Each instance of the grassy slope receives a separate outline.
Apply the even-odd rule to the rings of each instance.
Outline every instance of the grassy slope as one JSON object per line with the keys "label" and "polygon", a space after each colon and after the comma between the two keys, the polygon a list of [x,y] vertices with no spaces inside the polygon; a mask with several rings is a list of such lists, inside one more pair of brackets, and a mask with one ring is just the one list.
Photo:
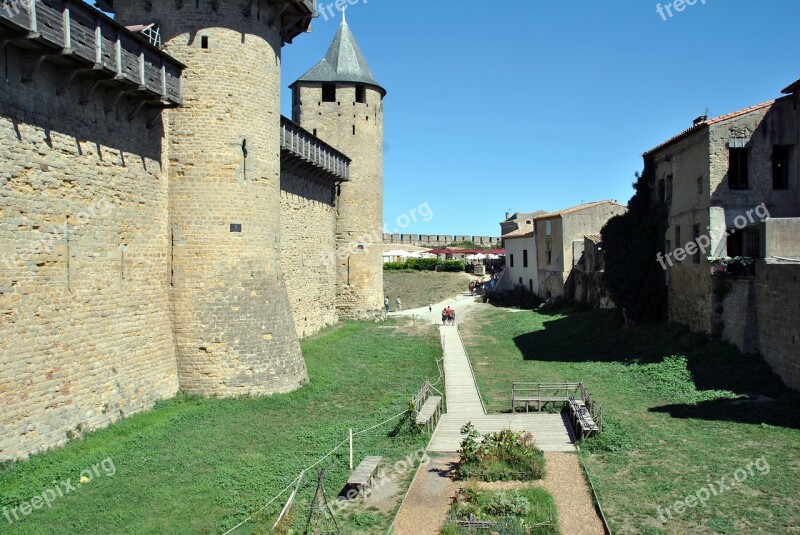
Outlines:
{"label": "grassy slope", "polygon": [[[665,533],[800,533],[800,414],[797,395],[786,390],[759,358],[741,355],[735,348],[688,332],[684,327],[673,324],[620,330],[613,314],[605,312],[587,312],[549,316],[531,312],[513,313],[484,305],[461,324],[483,396],[487,398],[490,410],[509,410],[511,383],[515,380],[540,381],[583,380],[606,412],[606,432],[599,438],[584,442],[583,454],[614,533],[660,534]],[[657,517],[657,506],[666,507],[726,475],[764,455],[771,466],[767,476],[756,471],[746,482],[710,499],[705,506],[692,508],[663,524]],[[772,402],[736,403],[730,398],[760,395],[775,398]]]}
{"label": "grassy slope", "polygon": [[431,302],[435,304],[441,301],[452,297],[468,290],[470,277],[463,273],[454,273],[418,272],[410,273],[388,271],[384,273],[384,281],[385,293],[389,296],[391,311],[395,310],[395,299],[399,295],[403,304],[404,310],[426,306]]}
{"label": "grassy slope", "polygon": [[[405,334],[395,324],[381,325],[348,324],[305,341],[303,347],[312,384],[294,393],[269,398],[230,400],[179,398],[160,404],[155,410],[132,417],[112,427],[94,433],[61,449],[34,458],[31,462],[0,466],[0,505],[18,504],[70,477],[76,483],[79,472],[110,455],[117,469],[115,476],[98,478],[54,503],[53,508],[36,510],[23,521],[10,526],[0,516],[0,532],[17,534],[114,533],[219,533],[239,522],[288,484],[300,471],[347,437],[347,428],[363,429],[402,411],[425,377],[438,375],[435,359],[441,354],[435,334],[431,329],[415,335]],[[426,441],[403,433],[394,439],[387,437],[391,424],[355,439],[355,460],[377,453],[392,462],[406,457]],[[333,455],[326,477],[328,499],[336,496],[347,477],[347,447]],[[366,513],[346,524],[349,533],[378,532],[390,517]],[[313,473],[305,479],[298,499],[300,506],[313,495],[316,481]],[[274,518],[285,497],[269,511]],[[297,516],[304,518],[308,509],[298,507]],[[241,533],[254,530],[252,523]]]}

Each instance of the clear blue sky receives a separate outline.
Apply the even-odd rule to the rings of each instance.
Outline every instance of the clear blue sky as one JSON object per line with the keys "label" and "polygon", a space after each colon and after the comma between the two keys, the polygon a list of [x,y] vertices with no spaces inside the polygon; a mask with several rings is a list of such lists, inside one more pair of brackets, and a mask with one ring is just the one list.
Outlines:
{"label": "clear blue sky", "polygon": [[[506,211],[553,210],[592,200],[615,199],[625,204],[632,194],[633,173],[642,169],[641,153],[692,125],[691,121],[708,110],[713,117],[780,96],[781,89],[800,77],[798,42],[799,0],[706,0],[663,19],[652,0],[585,0],[563,1],[524,0],[447,2],[436,0],[361,0],[348,8],[348,21],[378,81],[388,89],[385,105],[384,221],[393,231],[398,217],[427,202],[435,217],[398,230],[409,233],[495,235]],[[291,116],[290,84],[323,57],[340,21],[318,18],[311,34],[301,35],[283,49],[283,114]],[[318,0],[322,10],[331,0]]]}

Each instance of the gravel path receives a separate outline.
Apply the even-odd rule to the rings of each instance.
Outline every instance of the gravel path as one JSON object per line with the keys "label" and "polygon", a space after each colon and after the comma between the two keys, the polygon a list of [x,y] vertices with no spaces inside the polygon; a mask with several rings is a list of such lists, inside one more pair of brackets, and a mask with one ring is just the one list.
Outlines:
{"label": "gravel path", "polygon": [[590,488],[586,480],[577,455],[568,453],[554,452],[545,452],[546,464],[546,477],[542,484],[554,497],[559,516],[558,520],[562,535],[605,535],[602,523],[597,515],[592,501]]}
{"label": "gravel path", "polygon": [[458,457],[433,457],[429,463],[421,467],[413,484],[399,512],[394,525],[394,535],[437,535],[445,521],[453,500],[460,486],[449,477],[452,464],[458,461]]}

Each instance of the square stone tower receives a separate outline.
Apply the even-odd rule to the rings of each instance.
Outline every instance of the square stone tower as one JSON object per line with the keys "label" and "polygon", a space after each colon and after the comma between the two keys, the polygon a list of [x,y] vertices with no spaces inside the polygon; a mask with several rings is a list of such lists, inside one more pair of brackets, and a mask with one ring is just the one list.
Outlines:
{"label": "square stone tower", "polygon": [[172,315],[178,354],[180,388],[193,393],[224,396],[269,394],[294,390],[308,379],[296,334],[280,264],[280,96],[281,46],[308,28],[315,11],[315,0],[160,0],[156,2],[137,0],[105,0],[99,7],[116,11],[117,19],[124,24],[158,23],[166,51],[185,65],[182,106],[168,112],[164,158],[170,177]]}
{"label": "square stone tower", "polygon": [[373,319],[383,317],[383,236],[382,232],[383,206],[383,100],[387,92],[375,79],[344,17],[324,59],[293,84],[293,120],[351,158],[349,182],[341,185],[337,201],[337,312],[342,319]]}

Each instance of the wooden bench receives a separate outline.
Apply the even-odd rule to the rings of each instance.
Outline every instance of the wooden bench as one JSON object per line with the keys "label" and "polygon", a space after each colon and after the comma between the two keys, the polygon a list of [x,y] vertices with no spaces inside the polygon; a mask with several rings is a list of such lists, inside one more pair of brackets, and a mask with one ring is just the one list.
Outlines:
{"label": "wooden bench", "polygon": [[571,422],[576,433],[579,434],[581,439],[584,439],[599,431],[600,429],[589,411],[582,400],[577,400],[571,395],[568,404]]}
{"label": "wooden bench", "polygon": [[434,387],[426,380],[419,393],[412,399],[416,412],[415,425],[425,426],[430,433],[437,423],[442,411],[442,396],[433,395]]}
{"label": "wooden bench", "polygon": [[525,412],[529,412],[531,404],[535,404],[537,412],[539,411],[549,403],[559,403],[566,404],[570,396],[580,389],[582,383],[544,383],[514,382],[512,385],[512,412],[516,411],[518,406],[525,405]]}
{"label": "wooden bench", "polygon": [[347,481],[347,487],[350,489],[355,489],[359,493],[360,493],[370,486],[377,470],[377,468],[382,459],[382,456],[369,456],[364,458]]}

